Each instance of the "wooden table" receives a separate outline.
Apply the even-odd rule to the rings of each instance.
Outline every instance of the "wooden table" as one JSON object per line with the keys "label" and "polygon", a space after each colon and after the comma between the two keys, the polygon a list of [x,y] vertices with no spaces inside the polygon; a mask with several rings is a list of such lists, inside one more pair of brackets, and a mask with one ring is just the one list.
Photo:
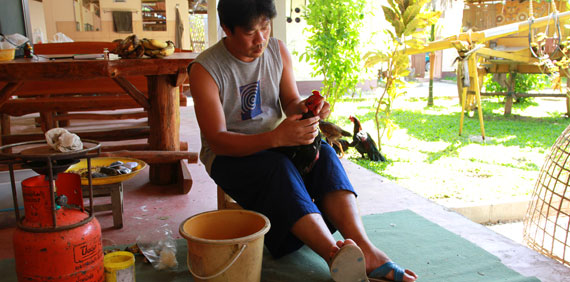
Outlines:
{"label": "wooden table", "polygon": [[[196,58],[197,53],[182,53],[175,53],[165,59],[152,59],[148,58],[107,60],[80,60],[66,59],[50,60],[45,58],[17,59],[10,61],[0,62],[0,82],[6,82],[5,86],[0,90],[0,107],[9,100],[15,91],[26,82],[57,80],[87,80],[97,78],[111,78],[139,104],[149,112],[148,120],[150,129],[149,146],[152,151],[179,151],[180,147],[179,129],[180,125],[180,119],[179,98],[175,88],[180,86],[187,77],[187,67]],[[149,178],[151,183],[161,185],[170,184],[176,182],[181,172],[179,163],[159,163],[151,164]],[[143,75],[147,77],[148,83],[148,98],[131,83],[125,77]],[[48,88],[45,94],[50,94]]]}

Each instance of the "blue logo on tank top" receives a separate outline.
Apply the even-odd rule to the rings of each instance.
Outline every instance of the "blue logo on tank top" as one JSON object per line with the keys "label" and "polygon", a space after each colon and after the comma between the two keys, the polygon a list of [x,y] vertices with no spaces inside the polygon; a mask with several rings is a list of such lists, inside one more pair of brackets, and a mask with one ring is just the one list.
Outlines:
{"label": "blue logo on tank top", "polygon": [[262,112],[261,109],[260,83],[260,81],[257,81],[243,86],[240,86],[239,89],[241,97],[242,120],[248,120],[258,115]]}

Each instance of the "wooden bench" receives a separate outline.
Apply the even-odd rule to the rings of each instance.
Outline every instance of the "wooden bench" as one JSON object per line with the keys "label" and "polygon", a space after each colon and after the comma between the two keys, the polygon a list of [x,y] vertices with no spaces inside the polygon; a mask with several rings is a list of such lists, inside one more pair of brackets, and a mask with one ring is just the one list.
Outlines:
{"label": "wooden bench", "polygon": [[[113,120],[140,119],[148,117],[146,110],[126,92],[126,89],[136,89],[148,98],[148,83],[145,76],[128,76],[124,78],[114,79],[109,77],[86,80],[69,80],[63,79],[25,83],[14,92],[12,99],[8,100],[0,109],[2,130],[1,144],[9,144],[31,140],[40,140],[44,138],[42,134],[30,134],[22,135],[11,133],[10,122],[10,116],[20,116],[35,113],[41,113],[37,120],[43,132],[55,127],[61,127],[68,126],[70,120]],[[69,43],[58,43],[38,44],[34,45],[35,55],[78,54],[103,53],[104,48],[111,50],[115,49],[116,43],[110,42],[73,42]],[[141,125],[135,127],[101,131],[96,130],[76,132],[81,138],[91,139],[99,141],[116,141],[148,138],[149,130],[148,125]],[[180,86],[180,106],[186,106],[187,100]],[[118,111],[127,109],[140,109],[137,111]],[[0,83],[0,89],[7,83]],[[50,94],[45,94],[48,88]],[[103,114],[102,111],[111,111]]]}

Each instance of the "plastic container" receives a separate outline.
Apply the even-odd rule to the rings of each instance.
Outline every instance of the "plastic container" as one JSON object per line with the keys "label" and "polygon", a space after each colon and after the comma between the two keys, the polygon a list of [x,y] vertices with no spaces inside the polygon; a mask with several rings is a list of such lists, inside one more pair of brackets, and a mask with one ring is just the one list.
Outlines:
{"label": "plastic container", "polygon": [[136,281],[135,276],[135,259],[134,255],[130,252],[124,251],[118,251],[109,253],[104,256],[104,265],[106,282],[132,282]]}
{"label": "plastic container", "polygon": [[15,53],[15,49],[0,49],[0,61],[9,61],[14,59]]}
{"label": "plastic container", "polygon": [[182,222],[179,229],[180,234],[187,240],[188,247],[187,262],[188,268],[196,281],[207,281],[211,282],[224,281],[260,281],[263,252],[264,235],[269,231],[270,227],[269,219],[260,213],[246,210],[219,210],[202,213],[189,218]]}

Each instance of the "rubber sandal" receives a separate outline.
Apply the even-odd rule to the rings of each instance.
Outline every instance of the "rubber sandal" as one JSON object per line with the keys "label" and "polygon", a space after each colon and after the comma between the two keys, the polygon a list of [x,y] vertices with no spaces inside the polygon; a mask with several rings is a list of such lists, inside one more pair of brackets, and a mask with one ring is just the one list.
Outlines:
{"label": "rubber sandal", "polygon": [[[397,281],[395,282],[403,281],[405,270],[392,261],[389,261],[375,269],[368,275],[369,281],[373,282],[382,281]],[[384,277],[393,270],[394,272],[394,280],[389,280]]]}
{"label": "rubber sandal", "polygon": [[331,277],[336,282],[369,282],[366,272],[366,267],[364,255],[359,247],[355,245],[344,245],[335,255],[332,260],[330,268]]}

